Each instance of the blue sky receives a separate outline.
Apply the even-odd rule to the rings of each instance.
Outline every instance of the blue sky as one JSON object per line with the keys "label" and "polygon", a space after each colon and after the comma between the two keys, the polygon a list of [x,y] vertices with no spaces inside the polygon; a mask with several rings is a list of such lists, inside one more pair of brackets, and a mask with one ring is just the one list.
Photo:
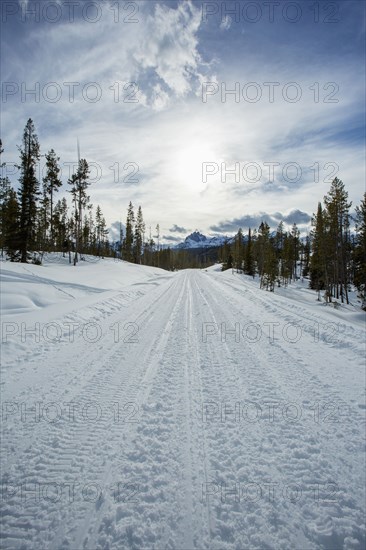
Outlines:
{"label": "blue sky", "polygon": [[[64,182],[76,157],[76,137],[80,140],[82,154],[92,165],[91,201],[100,204],[111,227],[125,218],[128,202],[142,206],[148,227],[159,223],[166,242],[183,236],[196,228],[207,234],[230,233],[266,219],[276,225],[281,217],[306,229],[309,217],[329,188],[332,177],[341,177],[355,206],[364,192],[365,64],[365,4],[360,1],[232,2],[122,1],[104,2],[75,1],[74,14],[65,0],[21,2],[10,0],[2,2],[2,113],[1,134],[9,167],[17,160],[17,149],[26,120],[33,117],[44,155],[52,146],[61,158]],[[35,88],[36,94],[25,93]]]}

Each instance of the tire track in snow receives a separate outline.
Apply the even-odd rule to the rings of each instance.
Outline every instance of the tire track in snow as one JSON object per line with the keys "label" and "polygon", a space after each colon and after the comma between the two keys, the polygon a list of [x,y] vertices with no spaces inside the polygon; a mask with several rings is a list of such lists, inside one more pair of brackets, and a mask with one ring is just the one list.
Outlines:
{"label": "tire track in snow", "polygon": [[[264,307],[267,313],[271,312],[277,317],[282,318],[291,323],[293,322],[298,323],[300,317],[302,329],[314,338],[314,334],[319,326],[319,318],[326,323],[331,323],[330,318],[326,322],[324,318],[320,317],[309,312],[309,309],[300,304],[296,304],[290,305],[286,299],[281,296],[271,293],[269,298],[264,298],[259,293],[254,291],[252,287],[252,281],[248,282],[244,278],[240,281],[228,281],[223,278],[219,280],[215,278],[211,279],[221,287],[226,286],[235,291],[236,295],[246,292],[250,293],[250,300]],[[346,316],[343,324],[340,323],[340,317],[334,317],[332,322],[337,321],[340,329],[337,333],[339,348],[341,350],[349,348],[363,362],[365,354],[365,330],[348,322]],[[326,330],[318,336],[320,336],[319,342],[328,345],[328,350],[331,343],[327,338]],[[354,345],[350,348],[349,344],[349,340],[353,340]],[[327,313],[328,312],[320,309],[319,314]],[[309,324],[303,324],[306,320]]]}
{"label": "tire track in snow", "polygon": [[[41,423],[37,425],[38,431],[33,437],[36,443],[33,448],[27,448],[25,456],[19,456],[20,474],[20,480],[25,478],[34,479],[38,483],[44,479],[50,481],[48,474],[56,469],[58,480],[60,472],[67,472],[68,478],[80,480],[80,472],[84,469],[83,460],[88,461],[85,453],[94,451],[111,435],[109,431],[115,431],[114,436],[118,437],[118,430],[116,425],[106,419],[97,423],[95,429],[91,430],[89,425],[72,423],[68,433],[62,425],[55,425],[55,429],[53,446],[49,449],[49,433],[50,426]],[[113,403],[120,395],[121,391],[115,389],[115,384],[118,386],[120,360],[125,359],[126,351],[123,345],[115,345],[107,357],[97,357],[94,362],[100,367],[87,382],[85,386],[72,397],[77,397],[79,404],[92,401]],[[139,357],[140,361],[133,355],[135,369],[129,371],[129,379],[126,385],[126,379],[119,383],[123,385],[123,392],[130,402],[132,393],[128,391],[129,386],[133,381],[136,392],[140,387],[142,379],[138,380],[139,366],[145,374],[143,381],[148,388],[148,376],[152,376],[143,360],[144,355]],[[67,511],[61,510],[62,519],[59,532],[54,541],[56,547],[62,547],[64,526],[72,513],[72,504]],[[163,291],[159,295],[148,308],[141,313],[144,318],[150,320],[154,313],[153,307],[162,299]],[[40,505],[44,516],[52,516],[57,513],[57,506],[45,506],[42,501]],[[176,282],[169,284],[170,298],[173,304],[175,300],[175,290]],[[13,521],[11,528],[11,532],[3,533],[3,538],[14,538],[14,533],[16,526]],[[27,538],[23,532],[21,522],[18,522],[21,531],[15,538],[23,541]],[[88,513],[85,504],[79,512],[78,521],[82,520],[83,514]],[[70,450],[60,458],[58,452],[66,447]],[[8,501],[7,514],[11,516],[11,507],[12,501]],[[86,360],[82,357],[85,346],[81,350],[81,365]],[[77,450],[83,449],[82,456],[77,456]],[[150,347],[156,348],[157,342],[153,341]],[[62,463],[59,469],[55,466],[61,459]],[[44,517],[45,526],[49,523]],[[34,465],[33,473],[31,465],[33,461]],[[158,350],[155,357],[159,357]],[[165,336],[162,330],[161,337]],[[165,294],[165,300],[169,295]],[[56,528],[53,520],[53,528]]]}
{"label": "tire track in snow", "polygon": [[[343,457],[348,454],[340,452],[338,435],[331,424],[317,424],[305,420],[296,425],[296,430],[287,422],[282,422],[279,440],[284,442],[289,450],[283,467],[290,477],[294,463],[298,462],[301,475],[307,474],[306,484],[315,483],[323,476],[323,481],[344,479],[339,475],[344,465]],[[293,401],[294,396],[303,397],[303,403],[309,402],[314,396],[320,399],[329,393],[330,385],[320,383],[319,379],[307,371],[305,360],[299,360],[288,351],[289,343],[285,348],[282,342],[274,346],[267,342],[256,346],[256,355],[252,358],[266,366],[266,374],[272,375],[269,387],[279,389],[281,393],[276,398],[280,404],[285,396],[286,401]],[[328,517],[325,513],[322,518],[312,508],[311,512],[304,506],[303,518],[308,518],[310,526],[308,535],[310,539],[314,538],[317,544],[332,547],[342,544],[346,534],[353,531],[359,541],[364,540],[364,531],[362,527],[362,490],[357,504],[353,497],[353,491],[342,486],[338,506],[323,504],[324,512],[329,511]],[[360,445],[362,438],[362,420],[357,411],[345,422],[355,434],[346,440],[348,444],[353,441],[355,454],[348,465],[354,491],[363,486],[364,475],[357,461],[362,457]],[[240,306],[236,300],[232,303],[232,296],[223,289],[219,283],[215,283],[211,298],[217,301],[217,295],[221,296],[221,321],[225,319],[231,328],[236,313],[240,314]],[[249,376],[257,389],[261,387],[260,380],[255,378],[256,373],[252,371]],[[262,318],[260,309],[250,322],[257,322]],[[330,396],[342,402],[335,389]],[[317,465],[316,455],[319,451],[324,454]],[[229,347],[235,356],[238,349],[238,345]],[[346,512],[347,520],[343,521],[339,519]],[[246,299],[244,295],[240,301],[245,305]],[[206,282],[205,287],[210,289],[210,284]],[[321,476],[317,473],[320,465]],[[269,363],[268,359],[272,359],[273,365]],[[299,432],[294,440],[295,431]],[[344,425],[339,432],[344,432]],[[219,321],[213,317],[216,324]],[[333,459],[328,458],[328,452]],[[315,438],[311,433],[316,432]],[[220,293],[224,294],[224,301]],[[276,371],[272,366],[276,364]],[[325,437],[325,442],[321,441]]]}
{"label": "tire track in snow", "polygon": [[[136,427],[136,439],[126,460],[121,462],[120,468],[127,469],[136,480],[141,473],[140,464],[135,460],[139,452],[150,443],[149,450],[144,452],[144,475],[142,479],[150,488],[150,492],[144,495],[134,516],[120,510],[121,507],[111,505],[100,522],[99,536],[93,535],[88,541],[88,547],[102,548],[106,546],[117,549],[122,544],[134,544],[138,548],[174,548],[187,549],[203,547],[202,541],[207,539],[209,533],[207,517],[207,511],[200,502],[200,482],[204,474],[205,464],[205,451],[200,442],[201,424],[197,415],[197,403],[201,390],[199,383],[199,371],[196,367],[198,346],[194,338],[196,334],[192,327],[192,297],[189,277],[182,273],[182,294],[177,301],[177,314],[172,320],[165,348],[161,354],[161,364],[154,379],[154,385],[145,404],[149,413],[144,419],[143,424]],[[156,525],[155,532],[144,526],[147,518],[155,521]],[[118,526],[111,535],[108,531],[111,521],[116,516]],[[126,532],[129,527],[131,535],[129,541]],[[168,477],[169,484],[165,486],[166,480],[164,476]],[[160,464],[163,455],[165,464]]]}
{"label": "tire track in snow", "polygon": [[[92,307],[88,307],[78,312],[77,317],[67,316],[57,321],[61,324],[75,323],[76,325],[103,321],[103,338],[96,344],[88,345],[86,341],[81,339],[81,352],[82,360],[75,370],[75,349],[80,343],[73,341],[73,334],[68,333],[68,339],[52,346],[43,343],[37,350],[37,359],[30,359],[29,364],[36,362],[35,376],[39,373],[40,379],[38,387],[34,384],[29,391],[28,387],[17,394],[13,393],[11,401],[17,403],[27,403],[29,395],[33,395],[37,392],[44,392],[43,388],[47,386],[47,396],[37,394],[38,400],[50,403],[54,402],[59,403],[71,402],[80,393],[80,386],[92,383],[93,378],[98,375],[101,361],[105,360],[115,353],[115,344],[119,343],[110,327],[121,320],[121,312],[115,311],[116,306],[125,307],[125,293],[121,293],[123,298],[122,305],[117,297],[99,302]],[[32,441],[39,436],[31,430],[40,426],[36,423],[26,423],[27,433],[16,429],[11,417],[4,426],[4,440],[1,449],[3,470],[7,471],[7,462],[12,460],[12,455],[6,444],[11,440],[12,447],[17,449],[18,455],[31,447]],[[154,289],[152,302],[149,306],[148,315],[145,308],[132,318],[144,332],[151,317],[151,310],[160,302],[163,289],[158,289],[156,298]],[[96,305],[100,308],[99,315],[91,317],[88,312],[96,310]],[[131,311],[127,307],[125,313],[127,317],[124,322],[131,321]],[[130,306],[140,308],[140,302],[133,300]],[[109,326],[104,325],[109,318]],[[41,361],[46,358],[47,364]],[[109,312],[112,305],[112,314]],[[97,346],[97,355],[94,351]],[[22,370],[26,371],[26,365]],[[14,419],[19,421],[18,416]]]}
{"label": "tire track in snow", "polygon": [[[155,442],[147,452],[148,461],[144,456],[144,481],[149,490],[138,495],[140,500],[138,513],[141,518],[140,527],[144,525],[143,516],[149,516],[152,501],[155,508],[163,507],[160,513],[168,524],[170,512],[173,511],[172,522],[176,513],[174,509],[173,503],[166,502],[167,499],[158,498],[154,493],[155,488],[153,482],[154,476],[159,478],[160,459],[153,455],[161,453],[162,443],[158,444],[162,431],[161,420],[159,416],[163,414],[163,408],[159,408],[160,412],[156,415],[155,403],[149,404],[150,392],[161,391],[158,382],[164,371],[163,367],[164,357],[168,356],[171,345],[170,339],[176,335],[173,329],[180,312],[185,290],[185,280],[177,296],[173,298],[174,306],[171,312],[168,323],[154,329],[161,332],[160,339],[152,357],[147,359],[148,366],[147,370],[146,383],[137,393],[135,400],[144,410],[142,422],[129,429],[127,446],[129,450],[113,466],[110,473],[112,477],[119,471],[129,471],[130,477],[138,480],[141,475],[140,463],[135,461],[134,440],[140,445],[139,438]],[[133,540],[137,540],[140,535],[137,528],[130,524],[123,526],[123,519],[131,520],[131,515],[123,512],[121,508],[110,502],[105,508],[104,514],[100,514],[97,522],[92,521],[93,526],[87,538],[84,538],[83,547],[92,548],[103,548],[107,539],[110,546],[118,548],[121,543],[121,539],[125,540],[125,544],[133,544]],[[113,537],[109,537],[108,529],[111,517],[117,518],[118,529],[113,533]],[[78,540],[80,544],[86,531],[85,526],[80,529],[80,534]],[[169,535],[166,542],[162,547],[166,547],[169,543]],[[174,412],[169,412],[169,418],[174,417]],[[150,471],[146,462],[151,462]],[[164,384],[170,383],[169,376]],[[157,537],[160,545],[162,539]],[[132,524],[136,526],[135,518]],[[154,510],[154,515],[158,514]]]}
{"label": "tire track in snow", "polygon": [[[138,424],[114,424],[108,418],[93,427],[78,424],[54,426],[54,440],[50,439],[50,429],[40,426],[34,431],[34,448],[19,454],[14,463],[14,479],[60,479],[60,471],[70,482],[75,476],[84,481],[95,481],[105,488],[120,480],[141,484],[136,503],[117,501],[107,491],[99,502],[65,506],[50,502],[32,503],[19,507],[15,497],[5,504],[6,548],[41,548],[165,550],[191,550],[288,549],[362,548],[362,511],[351,495],[342,495],[340,502],[315,504],[311,494],[305,494],[298,503],[283,499],[236,502],[231,493],[222,501],[219,492],[205,503],[200,491],[204,483],[226,483],[229,490],[238,482],[302,482],[308,484],[321,480],[349,476],[352,489],[357,490],[356,481],[362,477],[356,448],[354,461],[345,453],[339,454],[339,441],[331,426],[315,425],[312,419],[304,418],[295,425],[283,419],[255,423],[236,421],[229,411],[223,422],[220,416],[212,422],[203,422],[203,402],[235,404],[244,400],[272,404],[298,400],[304,403],[331,393],[333,399],[339,397],[336,384],[325,385],[307,363],[314,356],[309,351],[299,362],[296,347],[265,341],[253,346],[247,342],[234,345],[229,336],[225,343],[217,337],[206,344],[200,340],[203,322],[226,323],[230,329],[234,320],[258,322],[269,313],[263,300],[248,299],[208,276],[193,271],[177,274],[163,297],[164,288],[136,303],[142,339],[138,347],[128,349],[107,337],[96,351],[85,345],[78,352],[75,368],[85,373],[94,352],[89,376],[74,378],[72,398],[84,403],[92,399],[104,403],[127,400],[135,402],[143,414]],[[355,432],[340,431],[345,445],[358,442],[360,416],[351,416],[350,426]],[[63,382],[59,372],[51,389],[57,396],[56,379],[60,386],[60,396],[72,379]],[[287,319],[277,310],[272,318]],[[338,351],[330,347],[330,356]]]}

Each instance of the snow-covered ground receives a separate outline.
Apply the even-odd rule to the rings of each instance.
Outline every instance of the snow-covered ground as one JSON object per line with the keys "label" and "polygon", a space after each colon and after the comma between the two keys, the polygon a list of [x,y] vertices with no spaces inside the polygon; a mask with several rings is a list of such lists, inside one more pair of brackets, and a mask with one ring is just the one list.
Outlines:
{"label": "snow-covered ground", "polygon": [[43,267],[2,262],[2,363],[1,380],[2,414],[1,478],[2,494],[2,547],[9,549],[149,549],[162,550],[363,549],[365,540],[365,314],[353,306],[333,308],[315,301],[317,296],[302,283],[271,293],[258,290],[258,281],[213,266],[207,270],[187,270],[172,274],[158,269],[107,260],[81,262],[76,268],[50,256]]}

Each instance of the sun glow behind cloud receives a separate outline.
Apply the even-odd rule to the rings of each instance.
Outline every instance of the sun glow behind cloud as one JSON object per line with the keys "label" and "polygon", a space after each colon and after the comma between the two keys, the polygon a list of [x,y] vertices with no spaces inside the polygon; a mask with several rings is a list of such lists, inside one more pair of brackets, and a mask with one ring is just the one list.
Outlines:
{"label": "sun glow behind cloud", "polygon": [[[3,102],[2,132],[6,161],[15,162],[23,128],[28,116],[34,118],[43,153],[53,146],[64,163],[75,160],[77,135],[80,139],[83,156],[101,166],[102,176],[90,189],[91,199],[100,204],[110,224],[125,217],[128,201],[142,205],[148,225],[159,223],[165,233],[174,225],[199,228],[204,231],[224,220],[233,220],[263,212],[281,211],[285,213],[298,208],[311,214],[328,189],[326,163],[338,162],[338,176],[344,181],[354,202],[358,202],[363,191],[364,164],[362,130],[357,133],[363,114],[364,84],[364,55],[361,51],[364,34],[359,2],[340,3],[340,22],[334,25],[314,24],[306,2],[302,2],[304,19],[293,25],[278,18],[271,24],[263,18],[256,24],[216,15],[203,21],[201,2],[150,2],[138,1],[137,23],[128,24],[114,20],[113,2],[101,2],[102,17],[96,24],[88,23],[76,14],[73,23],[63,20],[58,23],[9,20],[2,28],[4,45],[3,80],[32,88],[39,81],[41,91],[38,103],[28,95],[23,102],[20,91]],[[219,172],[202,181],[202,162],[224,163],[228,170],[240,163],[240,179]],[[41,92],[48,82],[57,82],[62,91],[62,98],[54,104],[45,100]],[[282,168],[292,162],[302,166],[302,179],[294,183],[283,178]],[[301,99],[294,103],[283,100],[284,85],[295,81],[301,89]],[[258,181],[246,181],[242,170],[245,163],[257,163],[263,173]],[[102,92],[99,102],[88,102],[83,95],[85,85],[95,82]],[[244,100],[245,84],[258,83],[263,96],[256,102]],[[323,89],[329,81],[338,84],[337,103],[325,103],[324,98],[333,88]],[[218,91],[202,102],[202,85],[205,81],[213,83]],[[125,165],[138,164],[137,182],[128,180]],[[65,82],[78,82],[74,101],[70,103]],[[269,183],[265,163],[276,162],[275,181]],[[222,99],[222,85],[231,90],[240,85],[239,102],[231,93]],[[268,82],[278,82],[273,103],[268,100]],[[125,101],[134,89],[123,87],[129,83],[136,85],[135,101]],[[117,182],[112,167],[117,164],[121,178]],[[318,81],[320,98],[316,103],[314,84]],[[317,163],[320,167],[318,179],[311,167]]]}

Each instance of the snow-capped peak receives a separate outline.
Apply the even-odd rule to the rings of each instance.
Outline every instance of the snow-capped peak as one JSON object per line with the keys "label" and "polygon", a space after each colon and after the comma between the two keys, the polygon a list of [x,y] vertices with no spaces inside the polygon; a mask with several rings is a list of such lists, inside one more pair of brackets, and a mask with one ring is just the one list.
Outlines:
{"label": "snow-capped peak", "polygon": [[226,241],[230,241],[231,237],[222,236],[218,236],[208,237],[196,230],[185,238],[184,242],[178,244],[175,248],[181,248],[185,249],[194,248],[221,246]]}

